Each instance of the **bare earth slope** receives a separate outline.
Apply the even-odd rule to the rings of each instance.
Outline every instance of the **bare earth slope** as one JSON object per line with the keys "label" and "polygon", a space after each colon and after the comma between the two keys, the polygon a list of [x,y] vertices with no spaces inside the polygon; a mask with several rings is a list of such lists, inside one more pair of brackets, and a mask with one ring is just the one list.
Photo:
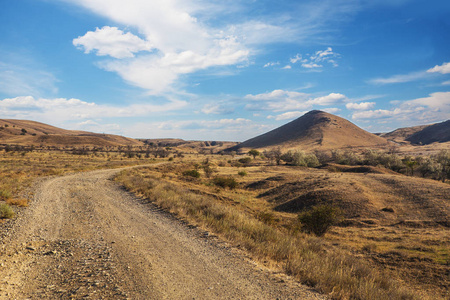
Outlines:
{"label": "bare earth slope", "polygon": [[30,145],[35,145],[64,146],[123,146],[127,145],[136,146],[140,146],[144,144],[137,140],[121,136],[108,134],[102,134],[83,131],[66,130],[46,124],[38,122],[26,120],[0,119],[0,143],[7,144]]}
{"label": "bare earth slope", "polygon": [[332,149],[350,147],[369,147],[383,145],[387,144],[387,140],[366,131],[362,129],[350,122],[342,118],[322,111],[314,110],[293,121],[271,131],[246,141],[230,149],[235,150],[245,148],[268,148],[278,146],[285,148],[296,148],[308,150],[313,149]]}
{"label": "bare earth slope", "polygon": [[13,227],[0,243],[0,299],[128,299],[323,299],[323,297],[284,277],[259,268],[248,259],[211,236],[195,228],[191,228],[156,208],[143,204],[109,180],[119,170],[103,170],[48,179],[37,186],[33,203],[16,222]]}

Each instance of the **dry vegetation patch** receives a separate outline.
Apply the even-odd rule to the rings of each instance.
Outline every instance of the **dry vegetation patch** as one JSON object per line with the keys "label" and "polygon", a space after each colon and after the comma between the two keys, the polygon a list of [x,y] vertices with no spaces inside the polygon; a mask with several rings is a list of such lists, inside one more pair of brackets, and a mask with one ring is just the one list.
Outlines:
{"label": "dry vegetation patch", "polygon": [[[233,164],[239,157],[234,158],[215,156],[205,161],[216,169],[216,176],[232,177],[239,183],[235,189],[226,189],[215,186],[202,170],[201,165],[205,162],[204,157],[154,168],[136,169],[123,172],[117,179],[130,190],[143,196],[161,207],[193,223],[204,227],[247,250],[262,261],[270,260],[301,281],[313,286],[337,299],[427,299],[429,294],[444,298],[449,287],[448,272],[448,229],[432,221],[437,216],[447,215],[448,201],[445,197],[437,200],[438,196],[447,195],[448,185],[429,180],[407,183],[410,177],[400,176],[389,178],[390,174],[363,174],[339,173],[301,167],[271,166],[261,160],[252,161],[249,167]],[[299,199],[301,195],[319,191],[326,191],[321,196],[317,196],[311,205],[325,202],[331,189],[342,193],[336,201],[336,193],[329,196],[338,206],[347,203],[355,206],[350,214],[346,215],[348,221],[344,227],[335,227],[322,238],[313,237],[298,231],[297,212],[276,210],[279,204]],[[431,192],[423,199],[429,207],[421,207],[419,217],[426,217],[423,230],[405,233],[412,228],[398,223],[406,217],[415,215],[413,211],[393,205],[398,202],[410,202],[409,195],[384,197],[394,192],[388,184],[377,184],[382,181],[376,176],[387,176],[387,180],[404,184],[411,190],[420,182],[428,187]],[[197,163],[200,176],[194,181],[186,181],[181,173]],[[243,170],[247,173],[244,177],[236,174]],[[435,214],[429,212],[434,210],[443,212]],[[346,210],[345,204],[342,208],[345,216]],[[381,210],[394,206],[392,210]]]}

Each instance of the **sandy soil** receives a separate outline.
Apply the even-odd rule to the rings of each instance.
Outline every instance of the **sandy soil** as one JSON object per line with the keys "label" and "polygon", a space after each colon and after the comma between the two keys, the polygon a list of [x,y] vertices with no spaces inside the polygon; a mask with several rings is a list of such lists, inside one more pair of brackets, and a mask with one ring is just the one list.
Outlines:
{"label": "sandy soil", "polygon": [[152,206],[142,204],[110,180],[118,170],[103,170],[48,179],[36,185],[34,201],[0,240],[0,299],[324,299],[323,295],[318,294],[283,275],[262,268],[240,252],[206,232],[185,224]]}

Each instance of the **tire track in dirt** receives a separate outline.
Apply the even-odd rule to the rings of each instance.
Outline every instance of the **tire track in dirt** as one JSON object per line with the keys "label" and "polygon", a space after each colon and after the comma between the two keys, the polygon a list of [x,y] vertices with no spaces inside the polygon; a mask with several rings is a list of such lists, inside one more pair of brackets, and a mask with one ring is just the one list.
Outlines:
{"label": "tire track in dirt", "polygon": [[213,236],[186,225],[151,205],[145,205],[110,180],[119,169],[88,172],[48,179],[37,186],[34,201],[0,243],[0,299],[324,299],[323,295],[318,294],[285,276],[261,269],[238,251],[233,249]]}

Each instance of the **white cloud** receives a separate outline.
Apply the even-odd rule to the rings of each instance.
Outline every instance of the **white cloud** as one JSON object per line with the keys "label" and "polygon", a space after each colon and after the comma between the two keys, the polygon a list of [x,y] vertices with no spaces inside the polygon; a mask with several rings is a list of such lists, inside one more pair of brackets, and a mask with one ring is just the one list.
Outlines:
{"label": "white cloud", "polygon": [[450,92],[437,92],[429,95],[429,97],[422,98],[406,101],[393,101],[392,103],[399,106],[389,110],[388,109],[370,110],[355,112],[352,117],[354,119],[391,119],[394,121],[399,121],[405,124],[417,124],[418,122],[425,123],[437,122],[440,121],[450,119]]}
{"label": "white cloud", "polygon": [[450,62],[441,64],[436,66],[425,71],[421,71],[413,72],[406,74],[400,74],[385,78],[377,78],[367,81],[372,84],[387,84],[402,83],[415,81],[423,79],[429,78],[434,74],[430,74],[433,73],[450,74]]}
{"label": "white cloud", "polygon": [[169,138],[167,137],[178,138],[183,137],[184,139],[201,140],[211,140],[214,135],[214,140],[227,141],[242,141],[272,129],[270,126],[255,123],[250,120],[243,118],[238,118],[234,119],[204,120],[169,121],[165,122],[137,123],[124,129],[127,136],[154,138]]}
{"label": "white cloud", "polygon": [[421,71],[419,72],[413,72],[408,74],[404,74],[396,75],[386,78],[377,78],[369,80],[368,82],[372,84],[385,84],[402,83],[414,81],[418,80],[423,79],[429,76],[427,72]]}
{"label": "white cloud", "polygon": [[435,73],[437,72],[443,74],[449,74],[450,72],[450,62],[446,62],[448,63],[443,63],[441,66],[437,65],[434,67],[426,71],[429,73]]}
{"label": "white cloud", "polygon": [[278,65],[281,63],[278,62],[270,62],[266,63],[263,67],[265,68]]}
{"label": "white cloud", "polygon": [[127,106],[122,106],[102,105],[77,99],[73,99],[57,98],[53,99],[35,98],[31,96],[22,96],[24,97],[9,98],[0,100],[0,115],[10,118],[36,120],[51,123],[62,123],[79,120],[84,121],[91,119],[118,117],[136,117],[147,116],[169,111],[180,110],[187,104],[182,101],[173,101],[162,105],[142,104],[134,104]]}
{"label": "white cloud", "polygon": [[277,112],[280,111],[297,111],[311,108],[315,105],[325,106],[343,102],[347,98],[343,95],[338,93],[331,93],[328,95],[320,97],[314,97],[310,94],[291,91],[279,90],[274,90],[272,92],[254,95],[249,94],[244,97],[251,102],[246,105],[246,109],[251,110],[265,110]]}
{"label": "white cloud", "polygon": [[367,110],[372,109],[375,105],[377,103],[373,102],[363,102],[359,103],[348,103],[346,104],[346,108],[350,110]]}
{"label": "white cloud", "polygon": [[0,91],[8,95],[14,96],[18,95],[29,94],[38,96],[44,94],[55,94],[58,90],[56,86],[57,80],[55,76],[51,73],[46,71],[40,70],[38,66],[34,66],[34,63],[27,62],[25,67],[23,64],[7,63],[0,61]]}
{"label": "white cloud", "polygon": [[[86,52],[97,50],[97,55],[110,55],[118,60],[100,62],[101,67],[108,71],[116,72],[130,84],[149,90],[153,94],[175,91],[178,87],[174,86],[182,74],[187,74],[217,66],[235,65],[246,61],[251,51],[242,42],[242,37],[211,27],[192,16],[197,11],[202,9],[192,1],[168,0],[131,0],[125,3],[119,0],[67,0],[84,7],[117,23],[137,29],[142,39],[130,33],[124,33],[116,27],[104,27],[74,40],[74,44],[84,47]],[[136,52],[154,50],[150,53],[138,55],[133,57]],[[261,31],[268,30],[260,23]]]}
{"label": "white cloud", "polygon": [[134,53],[142,51],[151,51],[152,47],[151,43],[143,40],[129,32],[125,33],[116,27],[105,26],[101,29],[97,28],[95,32],[91,31],[87,32],[84,36],[81,36],[73,40],[73,45],[85,50],[85,53],[89,53],[92,51],[97,50],[97,56],[104,56],[108,55],[117,59],[134,57]]}
{"label": "white cloud", "polygon": [[321,109],[324,111],[331,114],[335,114],[341,111],[341,109],[337,108],[323,108],[325,109]]}
{"label": "white cloud", "polygon": [[206,114],[229,114],[234,112],[234,108],[229,106],[228,107],[222,104],[205,104],[201,111]]}
{"label": "white cloud", "polygon": [[315,104],[324,106],[333,104],[341,102],[346,99],[346,96],[342,94],[338,93],[330,93],[329,95],[321,97],[316,98],[309,101],[310,104],[315,105]]}
{"label": "white cloud", "polygon": [[283,69],[289,69],[293,68],[289,65],[287,65],[282,68]]}
{"label": "white cloud", "polygon": [[442,85],[450,85],[450,80],[448,81],[442,82]]}
{"label": "white cloud", "polygon": [[278,121],[281,120],[285,120],[297,118],[308,112],[306,111],[291,111],[275,116],[269,116],[266,118],[270,119],[274,119]]}
{"label": "white cloud", "polygon": [[332,48],[330,46],[325,50],[321,50],[317,51],[312,55],[307,54],[305,58],[302,54],[296,54],[296,57],[290,58],[290,62],[293,64],[300,62],[302,67],[310,69],[318,68],[322,68],[325,62],[337,67],[338,65],[335,59],[341,56],[337,53],[333,52]]}
{"label": "white cloud", "polygon": [[303,59],[302,55],[300,54],[296,54],[296,56],[292,58],[290,58],[290,62],[293,64],[294,64],[300,61],[300,62],[305,63],[309,60],[306,59]]}

